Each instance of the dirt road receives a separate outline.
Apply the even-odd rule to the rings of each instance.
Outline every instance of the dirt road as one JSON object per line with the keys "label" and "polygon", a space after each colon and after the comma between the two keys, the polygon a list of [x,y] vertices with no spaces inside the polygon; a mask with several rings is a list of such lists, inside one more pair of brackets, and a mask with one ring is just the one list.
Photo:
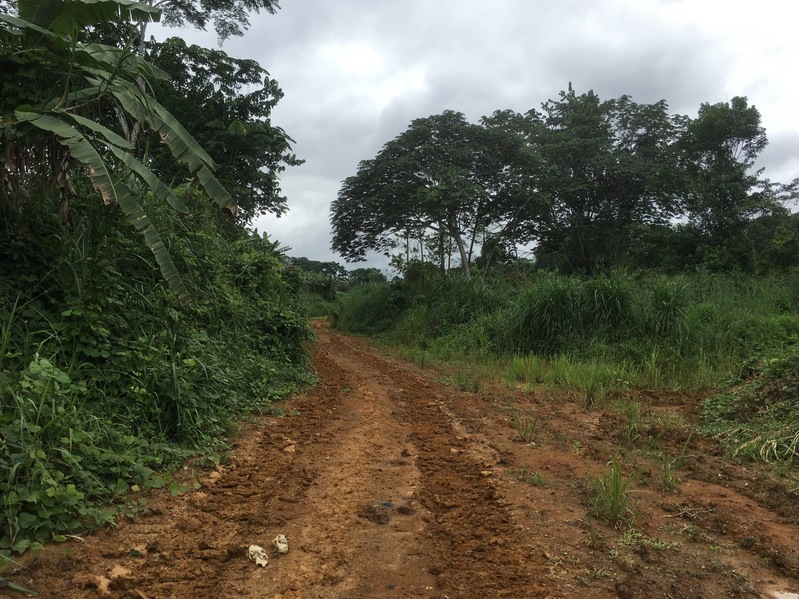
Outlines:
{"label": "dirt road", "polygon": [[[49,598],[107,597],[145,599],[188,598],[334,599],[338,598],[717,597],[799,597],[799,535],[799,491],[796,484],[723,458],[714,444],[673,423],[694,418],[697,399],[668,393],[638,396],[648,410],[637,438],[629,439],[629,424],[615,411],[584,406],[567,397],[485,383],[479,394],[463,392],[442,373],[425,370],[381,354],[362,339],[343,337],[319,322],[312,360],[320,383],[285,405],[286,416],[261,416],[236,440],[230,465],[202,474],[203,487],[174,498],[162,491],[149,496],[147,511],[108,530],[47,548],[37,556],[28,556],[11,579]],[[606,472],[608,458],[618,454],[630,479],[632,516],[616,528],[590,516],[586,478]],[[678,455],[688,440],[675,491],[664,491],[661,455]],[[271,556],[263,568],[247,558],[250,544],[262,545]],[[537,425],[532,443],[519,440],[518,419]],[[278,533],[287,536],[290,552],[279,556],[270,543]]]}

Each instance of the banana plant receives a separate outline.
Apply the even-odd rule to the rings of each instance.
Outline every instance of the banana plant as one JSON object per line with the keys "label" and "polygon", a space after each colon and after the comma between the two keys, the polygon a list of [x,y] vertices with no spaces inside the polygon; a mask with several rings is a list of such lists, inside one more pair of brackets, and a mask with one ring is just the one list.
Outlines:
{"label": "banana plant", "polygon": [[[215,163],[178,121],[148,91],[150,81],[169,77],[130,49],[94,43],[84,44],[76,42],[80,28],[112,22],[129,21],[147,22],[159,20],[160,11],[150,5],[130,0],[18,0],[18,16],[0,13],[0,46],[3,62],[19,69],[19,74],[31,73],[31,67],[52,75],[57,84],[44,95],[31,99],[22,97],[22,103],[10,109],[6,104],[0,116],[0,129],[5,129],[6,158],[3,179],[32,172],[30,155],[47,156],[51,160],[61,160],[54,154],[36,153],[43,140],[30,131],[38,131],[58,141],[72,160],[83,167],[105,204],[118,204],[129,223],[143,235],[145,243],[154,255],[163,277],[182,302],[190,301],[188,292],[160,236],[140,203],[138,190],[145,188],[180,212],[187,212],[186,208],[164,183],[135,154],[135,148],[121,135],[91,117],[110,106],[130,121],[157,131],[175,159],[183,164],[212,200],[235,215],[238,206],[213,174]],[[7,78],[3,83],[3,91],[12,88]],[[68,172],[58,174],[68,180]]]}

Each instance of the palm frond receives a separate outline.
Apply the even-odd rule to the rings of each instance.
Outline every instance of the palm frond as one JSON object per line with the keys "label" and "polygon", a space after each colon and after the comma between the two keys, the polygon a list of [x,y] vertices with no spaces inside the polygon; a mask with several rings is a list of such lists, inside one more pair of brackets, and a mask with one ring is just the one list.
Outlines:
{"label": "palm frond", "polygon": [[66,1],[46,0],[18,0],[18,10],[20,18],[59,35],[70,35],[80,28],[110,22],[128,21],[145,22],[156,22],[160,20],[161,9],[133,0],[70,0]]}
{"label": "palm frond", "polygon": [[[54,134],[62,145],[66,146],[74,159],[84,165],[95,187],[101,195],[106,204],[113,202],[118,203],[128,223],[143,235],[147,246],[152,251],[162,275],[182,303],[191,301],[188,292],[158,232],[139,203],[134,193],[129,187],[112,176],[101,156],[87,138],[67,121],[77,119],[76,115],[63,114],[63,119],[52,115],[18,110],[15,115],[19,122],[26,122],[44,131]],[[109,141],[104,144],[125,163],[123,156],[128,155],[131,161],[138,162],[124,150]],[[108,137],[113,139],[119,136],[109,131]],[[102,126],[94,124],[92,131],[98,131]]]}

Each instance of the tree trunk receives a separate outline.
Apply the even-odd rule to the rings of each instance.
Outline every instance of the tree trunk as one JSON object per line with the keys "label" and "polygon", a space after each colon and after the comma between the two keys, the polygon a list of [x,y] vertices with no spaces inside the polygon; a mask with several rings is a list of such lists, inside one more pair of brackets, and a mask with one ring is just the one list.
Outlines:
{"label": "tree trunk", "polygon": [[465,247],[456,223],[457,222],[453,216],[450,216],[448,224],[449,228],[450,238],[455,240],[456,245],[461,259],[463,274],[466,279],[470,279],[471,275],[468,257]]}

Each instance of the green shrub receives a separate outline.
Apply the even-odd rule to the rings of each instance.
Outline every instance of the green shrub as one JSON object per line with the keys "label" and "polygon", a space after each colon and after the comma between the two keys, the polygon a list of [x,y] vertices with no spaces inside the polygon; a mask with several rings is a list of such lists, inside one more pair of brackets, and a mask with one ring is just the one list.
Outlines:
{"label": "green shrub", "polygon": [[530,286],[524,290],[518,302],[517,312],[511,333],[515,349],[522,353],[534,352],[546,355],[554,355],[570,347],[584,328],[589,315],[581,281],[575,278],[546,274],[542,274],[536,278]]}
{"label": "green shrub", "polygon": [[[84,194],[70,200],[70,229],[48,224],[54,235],[30,236],[47,218],[47,204],[29,205],[0,230],[0,297],[0,522],[0,556],[106,521],[114,515],[113,503],[132,486],[162,486],[171,480],[161,472],[191,455],[219,456],[225,449],[224,437],[236,415],[263,408],[310,380],[303,345],[311,336],[297,286],[282,276],[283,260],[272,242],[233,225],[226,217],[211,210],[196,191],[177,190],[192,212],[181,217],[147,197],[143,199],[188,287],[193,303],[183,306],[164,286],[149,252],[113,205],[102,211]],[[29,269],[21,268],[8,248],[24,247]]]}
{"label": "green shrub", "polygon": [[400,319],[408,304],[402,292],[402,286],[395,284],[363,284],[355,287],[340,297],[340,306],[333,324],[343,331],[354,333],[360,333],[373,335],[386,333],[393,328]]}

